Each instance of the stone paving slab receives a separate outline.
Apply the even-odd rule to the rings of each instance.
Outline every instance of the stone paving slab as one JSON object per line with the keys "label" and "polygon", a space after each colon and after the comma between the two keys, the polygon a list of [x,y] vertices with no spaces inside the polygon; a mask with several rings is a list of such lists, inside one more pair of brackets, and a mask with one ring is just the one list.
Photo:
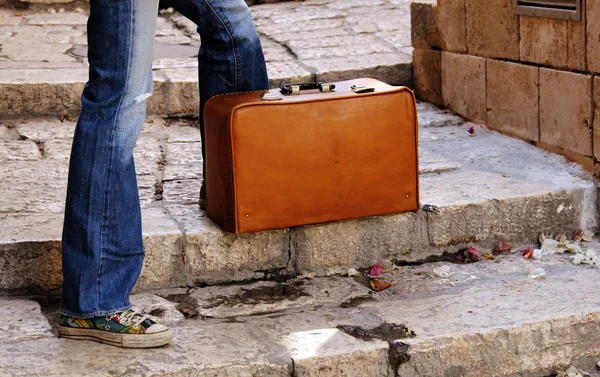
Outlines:
{"label": "stone paving slab", "polygon": [[[138,164],[138,183],[143,211],[144,235],[147,257],[138,288],[206,284],[260,279],[311,272],[324,277],[331,268],[357,268],[379,263],[416,261],[448,251],[453,252],[472,244],[490,248],[499,241],[533,242],[540,231],[552,233],[597,227],[596,184],[582,169],[560,157],[478,126],[476,137],[470,136],[468,130],[472,125],[444,110],[420,102],[421,201],[439,207],[439,214],[418,212],[352,220],[236,236],[226,233],[209,219],[197,204],[200,185],[201,163],[199,132],[193,121],[150,118],[143,128],[135,153]],[[13,120],[0,126],[15,132],[23,139],[9,142],[35,146],[46,153],[34,161],[0,161],[0,172],[5,178],[0,184],[5,194],[0,200],[0,260],[0,290],[51,290],[60,287],[60,258],[61,214],[64,208],[68,151],[66,134],[72,133],[73,123],[44,119],[39,122]],[[62,143],[60,159],[54,159],[53,142]],[[8,160],[11,154],[7,152],[0,160]]]}
{"label": "stone paving slab", "polygon": [[[170,324],[174,335],[171,345],[150,351],[121,349],[86,341],[72,341],[55,338],[55,331],[58,304],[57,299],[34,297],[0,299],[0,312],[7,311],[7,321],[11,321],[15,301],[22,308],[26,308],[38,325],[32,327],[29,322],[17,320],[11,328],[13,337],[0,342],[0,369],[11,376],[47,375],[52,376],[90,375],[95,376],[306,376],[313,377],[411,376],[428,377],[451,376],[517,376],[540,377],[570,366],[592,372],[600,355],[597,335],[600,330],[600,306],[598,302],[600,269],[570,263],[568,254],[548,256],[540,261],[524,259],[518,252],[475,263],[459,265],[442,262],[411,266],[398,266],[384,271],[383,278],[393,284],[385,291],[377,293],[365,286],[369,279],[363,275],[352,278],[337,276],[313,279],[295,279],[280,283],[258,282],[244,285],[197,288],[190,292],[184,289],[166,289],[132,296],[132,302],[142,311],[158,313],[157,319]],[[407,339],[391,335],[387,341],[358,339],[339,331],[338,325],[350,325],[370,329],[383,324],[405,324],[415,336]],[[360,291],[366,291],[370,299],[347,303],[345,294],[350,291],[349,285]],[[532,269],[545,269],[547,278],[539,280],[529,277]],[[180,311],[193,309],[208,314],[185,319]],[[406,356],[402,362],[389,357],[391,346]],[[450,275],[440,278],[435,272],[439,267],[447,267]],[[592,243],[585,247],[600,250],[600,244]],[[36,300],[44,303],[42,313]],[[73,360],[78,360],[77,368],[73,368]]]}
{"label": "stone paving slab", "polygon": [[[384,0],[365,6],[364,2],[348,2],[341,0],[308,0],[303,2],[289,2],[257,5],[250,7],[262,41],[271,87],[277,87],[286,82],[323,81],[335,81],[364,77],[372,77],[397,85],[412,85],[412,51],[410,35],[410,0]],[[2,11],[0,19],[0,118],[9,118],[67,114],[76,115],[80,110],[80,94],[87,79],[86,10],[49,13],[35,6],[32,10]],[[148,113],[166,115],[198,113],[197,50],[200,44],[195,25],[177,13],[162,11],[157,23],[154,62],[154,96],[149,100]],[[26,52],[22,45],[32,46]]]}

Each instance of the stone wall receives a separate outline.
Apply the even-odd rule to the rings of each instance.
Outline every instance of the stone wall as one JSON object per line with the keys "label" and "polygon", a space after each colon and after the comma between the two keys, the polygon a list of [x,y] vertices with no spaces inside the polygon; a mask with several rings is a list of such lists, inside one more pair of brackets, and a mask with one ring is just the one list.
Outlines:
{"label": "stone wall", "polygon": [[600,166],[600,46],[600,0],[582,0],[583,12],[581,22],[520,16],[515,14],[515,0],[423,0],[413,2],[411,6],[414,78],[416,94],[424,100],[446,106],[458,114],[502,132],[531,142],[546,149],[560,153],[591,168]]}

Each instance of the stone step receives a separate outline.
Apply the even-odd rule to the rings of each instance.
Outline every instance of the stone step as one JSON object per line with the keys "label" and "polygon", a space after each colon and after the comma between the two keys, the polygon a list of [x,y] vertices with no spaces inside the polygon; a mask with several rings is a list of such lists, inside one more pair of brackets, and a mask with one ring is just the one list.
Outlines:
{"label": "stone step", "polygon": [[[0,311],[5,329],[0,335],[0,369],[4,375],[85,376],[252,376],[259,377],[290,376],[362,377],[517,376],[543,377],[572,366],[591,373],[600,357],[600,347],[597,338],[600,328],[599,284],[600,270],[582,265],[573,265],[565,254],[548,256],[540,261],[526,260],[519,253],[466,265],[439,263],[402,267],[386,271],[384,278],[393,284],[386,291],[376,293],[366,286],[369,279],[364,276],[353,278],[335,276],[310,280],[293,280],[282,283],[270,282],[189,289],[162,290],[132,296],[132,302],[141,311],[158,315],[157,319],[171,327],[174,337],[170,345],[152,351],[119,349],[91,342],[56,339],[58,299],[43,297],[0,297]],[[393,324],[405,324],[414,336],[406,338],[402,331],[384,331],[384,339],[367,340],[366,334],[357,339],[341,331],[337,326],[356,326],[368,330],[378,327],[390,329]],[[528,276],[537,268],[545,269],[546,278],[537,280]],[[439,267],[448,267],[450,276],[443,278],[435,275]],[[600,251],[600,244],[587,244],[585,248]],[[85,360],[74,368],[72,360]],[[187,319],[182,312],[189,313],[197,315]]]}
{"label": "stone step", "polygon": [[[198,130],[189,125],[193,121],[153,118],[144,126],[135,154],[143,213],[144,240],[146,259],[138,287],[142,289],[266,279],[309,272],[322,276],[331,268],[357,268],[379,263],[387,264],[416,261],[445,252],[453,252],[472,244],[489,250],[498,242],[533,243],[539,232],[571,232],[576,229],[595,229],[597,225],[596,184],[580,167],[568,163],[564,158],[538,149],[528,144],[476,126],[476,136],[470,136],[468,129],[472,126],[456,116],[422,102],[419,106],[422,203],[439,206],[439,213],[417,212],[336,222],[235,236],[224,232],[204,215],[196,204],[200,183],[201,152]],[[5,140],[0,143],[0,189],[4,194],[0,202],[0,289],[11,291],[51,291],[61,286],[60,242],[69,152],[74,122],[31,119],[6,123],[0,128],[0,136]]]}
{"label": "stone step", "polygon": [[[396,85],[412,85],[412,48],[410,44],[410,20],[409,1],[379,1],[376,9],[339,0],[312,1],[256,5],[251,8],[263,46],[271,87],[277,87],[286,82],[337,81],[362,77],[372,77]],[[7,118],[69,115],[75,116],[79,113],[81,92],[88,77],[86,27],[87,15],[85,10],[54,13],[26,10],[19,11],[0,9],[0,43],[2,47],[0,58],[0,118]],[[197,54],[200,43],[195,24],[176,13],[163,12],[158,19],[153,67],[154,75],[154,94],[148,101],[148,114],[174,115],[198,114]],[[366,19],[359,12],[371,12]],[[375,16],[379,14],[386,14],[390,19]],[[23,45],[32,46],[24,51]]]}

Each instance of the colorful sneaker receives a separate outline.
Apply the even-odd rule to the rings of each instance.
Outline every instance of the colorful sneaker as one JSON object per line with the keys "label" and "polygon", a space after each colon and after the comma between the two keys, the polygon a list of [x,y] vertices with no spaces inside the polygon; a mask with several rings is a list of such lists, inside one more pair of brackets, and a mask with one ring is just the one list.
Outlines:
{"label": "colorful sneaker", "polygon": [[85,319],[72,317],[63,315],[60,316],[58,332],[59,336],[64,338],[95,341],[119,347],[128,348],[147,348],[163,346],[170,342],[172,335],[169,329],[165,326],[154,322],[147,317],[131,310],[110,315]]}

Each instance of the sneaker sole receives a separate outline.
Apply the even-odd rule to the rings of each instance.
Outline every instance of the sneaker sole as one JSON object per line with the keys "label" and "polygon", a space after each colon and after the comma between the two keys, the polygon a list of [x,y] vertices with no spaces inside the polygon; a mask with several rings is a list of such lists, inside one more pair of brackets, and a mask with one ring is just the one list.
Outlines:
{"label": "sneaker sole", "polygon": [[169,343],[172,338],[171,332],[167,330],[158,333],[144,334],[127,334],[113,333],[106,331],[90,329],[72,328],[59,326],[58,331],[59,337],[69,339],[86,340],[98,342],[124,348],[151,348],[163,346]]}

